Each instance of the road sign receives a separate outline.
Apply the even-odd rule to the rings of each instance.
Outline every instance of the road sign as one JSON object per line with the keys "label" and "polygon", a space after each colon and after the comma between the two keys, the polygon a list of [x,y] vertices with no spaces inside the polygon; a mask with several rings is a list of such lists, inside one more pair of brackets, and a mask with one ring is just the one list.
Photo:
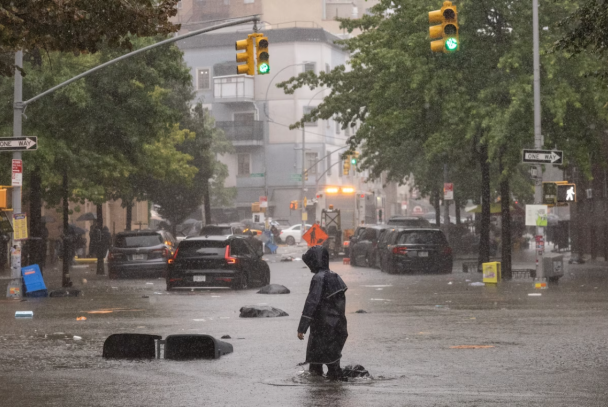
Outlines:
{"label": "road sign", "polygon": [[250,177],[264,177],[264,173],[252,173],[251,172]]}
{"label": "road sign", "polygon": [[267,196],[260,196],[259,199],[260,208],[267,208],[268,206],[268,201]]}
{"label": "road sign", "polygon": [[576,184],[557,184],[557,203],[567,203],[576,202]]}
{"label": "road sign", "polygon": [[454,187],[453,183],[444,183],[444,200],[454,200]]}
{"label": "road sign", "polygon": [[563,163],[563,151],[537,150],[528,150],[524,149],[522,162],[525,163],[552,164],[558,165]]}
{"label": "road sign", "polygon": [[37,150],[37,137],[15,137],[11,138],[0,138],[0,151],[18,151]]}
{"label": "road sign", "polygon": [[525,224],[527,226],[547,226],[547,219],[548,209],[547,205],[526,205],[526,209]]}
{"label": "road sign", "polygon": [[307,230],[305,234],[302,237],[308,244],[309,247],[319,245],[323,243],[328,237],[328,236],[321,228],[318,224],[314,224],[311,228]]}
{"label": "road sign", "polygon": [[23,164],[22,160],[18,159],[13,159],[12,162],[12,186],[22,186],[23,172]]}
{"label": "road sign", "polygon": [[13,240],[28,240],[27,219],[27,215],[23,213],[19,214],[13,214],[13,223],[14,233]]}
{"label": "road sign", "polygon": [[290,177],[291,181],[297,181],[301,182],[302,178],[302,174],[301,173],[297,174],[293,174],[293,172]]}

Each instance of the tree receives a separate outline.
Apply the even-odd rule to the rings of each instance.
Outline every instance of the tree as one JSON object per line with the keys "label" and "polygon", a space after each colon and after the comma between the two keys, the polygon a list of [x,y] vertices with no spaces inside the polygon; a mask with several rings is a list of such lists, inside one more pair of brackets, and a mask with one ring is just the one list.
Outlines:
{"label": "tree", "polygon": [[0,75],[12,76],[14,72],[12,54],[18,50],[30,51],[40,49],[46,52],[57,51],[78,53],[94,53],[99,50],[100,44],[105,43],[113,48],[131,49],[133,45],[128,34],[144,37],[175,32],[180,28],[170,22],[169,18],[177,14],[177,0],[85,0],[13,0],[0,3],[0,56]]}

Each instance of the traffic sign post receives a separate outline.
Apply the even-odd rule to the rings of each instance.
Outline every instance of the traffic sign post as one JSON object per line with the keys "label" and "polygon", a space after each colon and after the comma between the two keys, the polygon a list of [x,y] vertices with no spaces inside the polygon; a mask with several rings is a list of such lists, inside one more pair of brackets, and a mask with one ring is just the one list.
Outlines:
{"label": "traffic sign post", "polygon": [[559,165],[563,164],[563,151],[539,150],[530,150],[524,149],[522,153],[522,163],[545,164],[550,164]]}

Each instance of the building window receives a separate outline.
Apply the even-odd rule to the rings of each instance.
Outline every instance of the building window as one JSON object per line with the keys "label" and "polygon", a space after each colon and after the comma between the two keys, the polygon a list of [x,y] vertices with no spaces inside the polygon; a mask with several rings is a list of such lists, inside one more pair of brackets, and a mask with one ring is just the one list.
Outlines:
{"label": "building window", "polygon": [[326,63],[325,66],[325,72],[328,73],[330,72],[330,65]]}
{"label": "building window", "polygon": [[304,72],[307,72],[312,71],[314,74],[316,71],[316,63],[314,62],[308,62],[304,64]]}
{"label": "building window", "polygon": [[182,9],[182,2],[181,0],[177,2],[177,9]]}
{"label": "building window", "polygon": [[245,176],[250,175],[251,171],[250,164],[250,154],[239,154],[237,155],[238,159],[238,176]]}
{"label": "building window", "polygon": [[327,160],[326,158],[327,163],[327,167],[326,172],[327,170],[327,175],[330,176],[332,175],[332,163],[331,154],[330,154],[328,155],[327,156]]}
{"label": "building window", "polygon": [[306,167],[304,168],[308,169],[308,174],[311,175],[317,174],[317,167],[318,155],[315,151],[310,153],[306,153]]}
{"label": "building window", "polygon": [[197,89],[199,90],[203,90],[210,89],[210,69],[208,68],[201,68],[197,70]]}
{"label": "building window", "polygon": [[[303,124],[307,127],[315,127],[317,126],[317,122],[316,120],[314,121],[306,122]],[[314,108],[315,107],[306,106],[303,111],[305,115],[306,114],[309,114]]]}
{"label": "building window", "polygon": [[348,125],[345,130],[345,135],[346,137],[350,137],[350,128]]}
{"label": "building window", "polygon": [[234,113],[234,122],[238,122],[240,124],[251,124],[254,122],[255,118],[255,114],[252,112],[249,112],[245,113]]}
{"label": "building window", "polygon": [[339,121],[337,120],[335,120],[335,132],[338,136],[340,134],[341,126]]}

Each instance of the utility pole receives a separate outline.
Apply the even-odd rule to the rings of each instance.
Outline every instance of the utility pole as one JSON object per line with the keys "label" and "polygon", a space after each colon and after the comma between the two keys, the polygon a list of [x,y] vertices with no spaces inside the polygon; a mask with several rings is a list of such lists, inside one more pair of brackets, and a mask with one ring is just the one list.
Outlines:
{"label": "utility pole", "polygon": [[[534,94],[534,133],[535,149],[540,150],[543,146],[543,140],[541,128],[541,104],[540,81],[540,61],[539,19],[538,0],[533,0],[533,72]],[[544,227],[538,225],[536,231],[537,236],[541,236],[543,243],[542,250],[536,249],[536,274],[537,278],[544,278],[543,265],[542,256],[543,258],[545,236],[544,235]],[[542,166],[537,163],[536,170],[537,176],[535,180],[535,204],[542,204],[542,178],[543,180]]]}
{"label": "utility pole", "polygon": [[305,191],[305,182],[306,164],[305,133],[305,125],[303,122],[302,127],[302,163],[301,184],[302,188],[301,195],[302,208],[301,213],[301,236],[303,236],[306,230],[305,229],[306,219],[305,221],[306,207],[304,204],[306,194]]}
{"label": "utility pole", "polygon": [[[18,50],[15,55],[15,63],[14,92],[14,118],[13,137],[22,137],[22,117],[23,113],[22,77],[20,69],[23,67],[23,50]],[[21,196],[22,186],[14,186],[13,189],[12,201],[13,213],[21,213]],[[11,256],[11,278],[20,280],[21,276],[21,266],[20,258],[16,259]],[[21,241],[12,241],[15,248],[15,255],[21,256]],[[22,155],[21,151],[13,152],[13,160],[22,160]]]}

